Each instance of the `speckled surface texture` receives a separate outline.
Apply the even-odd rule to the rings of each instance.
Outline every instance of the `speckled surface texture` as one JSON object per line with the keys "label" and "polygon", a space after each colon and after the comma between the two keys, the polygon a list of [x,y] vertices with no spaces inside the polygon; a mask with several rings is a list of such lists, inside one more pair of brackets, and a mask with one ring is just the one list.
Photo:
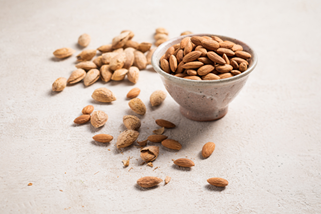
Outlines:
{"label": "speckled surface texture", "polygon": [[[31,0],[23,1],[1,1],[0,14],[0,60],[1,64],[0,83],[0,213],[192,213],[321,213],[321,173],[321,114],[320,109],[321,103],[319,62],[321,54],[319,21],[321,17],[321,3],[317,1],[216,1],[107,1],[47,1]],[[107,146],[92,142],[92,136],[98,133],[107,133],[116,137],[123,130],[122,117],[127,114],[132,114],[125,96],[133,86],[128,82],[104,84],[100,82],[86,88],[81,84],[66,88],[61,94],[51,93],[51,84],[59,77],[68,77],[74,69],[75,57],[60,62],[51,57],[55,49],[66,46],[79,50],[75,43],[79,35],[86,32],[91,35],[92,41],[88,48],[94,48],[107,43],[122,30],[131,29],[136,33],[134,40],[152,42],[155,28],[160,26],[167,27],[172,38],[187,30],[197,33],[215,33],[239,38],[254,47],[259,57],[259,63],[236,99],[230,104],[228,114],[221,120],[214,122],[194,122],[181,116],[178,106],[169,95],[161,107],[155,108],[147,105],[147,114],[143,117],[139,140],[145,139],[157,126],[153,120],[160,118],[169,119],[177,125],[176,129],[165,131],[166,135],[182,143],[183,149],[177,153],[161,148],[159,156],[153,165],[159,169],[139,165],[139,149],[133,147],[120,154],[115,147],[115,140]],[[81,112],[81,108],[92,103],[96,110],[103,110],[110,116],[107,124],[102,129],[94,129],[90,125],[76,126],[72,122]],[[142,72],[137,86],[142,89],[140,98],[147,104],[152,90],[165,89],[157,74],[151,68]],[[134,184],[141,176],[157,176],[163,179],[168,175],[173,178],[168,185],[144,191]],[[112,104],[100,104],[92,101],[91,95],[95,88],[105,86],[115,93],[117,100]],[[173,167],[171,159],[188,156],[196,165],[189,171]],[[224,190],[208,186],[206,179],[212,177],[224,177],[230,182]],[[216,148],[212,156],[204,161],[200,156],[201,147],[208,141],[215,142]],[[129,168],[123,169],[121,161],[133,156]]]}

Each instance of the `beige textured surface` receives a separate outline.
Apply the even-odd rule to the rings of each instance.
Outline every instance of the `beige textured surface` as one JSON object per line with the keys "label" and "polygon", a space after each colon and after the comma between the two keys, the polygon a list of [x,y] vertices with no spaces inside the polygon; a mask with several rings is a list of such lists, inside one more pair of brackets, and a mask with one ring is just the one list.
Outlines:
{"label": "beige textured surface", "polygon": [[[12,0],[1,2],[0,13],[0,91],[0,213],[313,213],[321,213],[321,180],[320,79],[320,33],[321,6],[319,1],[174,1],[101,1],[91,0],[69,1]],[[106,146],[92,142],[92,135],[99,133],[107,133],[116,137],[123,129],[122,116],[132,113],[127,105],[126,94],[133,86],[128,82],[104,84],[100,82],[86,88],[81,84],[66,88],[61,94],[51,93],[51,83],[59,77],[68,77],[74,69],[75,57],[60,62],[52,58],[52,53],[55,49],[67,46],[80,51],[76,44],[79,34],[88,33],[93,40],[87,48],[96,48],[103,44],[108,44],[121,30],[130,29],[136,33],[135,40],[141,42],[152,42],[154,29],[160,26],[167,27],[172,38],[187,30],[197,33],[214,33],[231,36],[247,42],[255,48],[259,57],[259,62],[242,92],[231,104],[228,115],[220,121],[204,123],[190,121],[180,115],[177,104],[168,96],[162,106],[154,108],[147,104],[147,115],[142,118],[141,141],[157,128],[153,120],[159,118],[169,119],[178,125],[176,129],[167,130],[165,134],[182,143],[183,149],[177,153],[161,148],[159,157],[154,163],[156,170],[146,166],[139,166],[139,150],[134,147],[121,154],[115,148],[116,139]],[[90,125],[74,126],[72,121],[81,113],[82,107],[92,103],[96,110],[104,110],[110,117],[105,127],[95,130]],[[157,74],[149,69],[142,72],[137,86],[142,89],[140,97],[146,104],[152,91],[164,88]],[[168,185],[145,191],[134,185],[141,176],[157,176],[163,179],[168,175],[173,179]],[[90,96],[94,89],[105,85],[117,95],[117,100],[111,105],[94,103]],[[170,160],[186,156],[194,160],[196,166],[190,171],[174,168]],[[209,187],[205,180],[210,177],[224,177],[230,183],[225,190]],[[200,159],[201,147],[208,141],[216,142],[214,154],[207,160]],[[129,168],[123,169],[122,162],[129,156],[133,156]]]}

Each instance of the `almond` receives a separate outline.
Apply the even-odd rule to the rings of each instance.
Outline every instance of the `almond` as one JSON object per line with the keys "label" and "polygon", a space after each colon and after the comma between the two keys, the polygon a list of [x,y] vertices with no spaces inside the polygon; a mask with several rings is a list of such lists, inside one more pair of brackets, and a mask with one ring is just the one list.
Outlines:
{"label": "almond", "polygon": [[147,144],[147,140],[143,140],[145,141],[137,141],[138,144],[142,147],[146,146]]}
{"label": "almond", "polygon": [[214,64],[213,61],[212,61],[207,57],[202,57],[198,58],[199,61],[206,65],[209,64],[213,65]]}
{"label": "almond", "polygon": [[247,53],[249,52],[241,51],[236,51],[235,54],[236,56],[244,59],[248,59],[251,58],[251,54]]}
{"label": "almond", "polygon": [[170,73],[170,68],[169,63],[166,59],[162,59],[161,61],[161,65],[160,65],[164,72],[169,73]]}
{"label": "almond", "polygon": [[98,142],[103,143],[108,143],[113,140],[113,136],[106,134],[98,134],[94,136],[93,135],[93,139]]}
{"label": "almond", "polygon": [[76,68],[85,70],[86,71],[93,69],[96,69],[97,67],[98,66],[94,63],[90,61],[85,61],[87,62],[81,62],[75,65],[76,67]]}
{"label": "almond", "polygon": [[177,62],[179,65],[180,61],[181,63],[184,57],[184,52],[181,48],[177,53],[176,56]]}
{"label": "almond", "polygon": [[112,45],[110,44],[106,45],[104,45],[100,46],[97,50],[101,52],[101,53],[105,53],[110,52],[113,50],[112,47]]}
{"label": "almond", "polygon": [[248,66],[248,63],[245,59],[237,57],[234,57],[230,60],[233,60],[237,62],[239,64],[241,64],[243,62],[247,64]]}
{"label": "almond", "polygon": [[95,69],[91,69],[86,75],[84,79],[84,81],[83,81],[85,86],[89,86],[96,82],[99,78],[100,77],[100,73],[99,70]]}
{"label": "almond", "polygon": [[97,101],[100,102],[108,103],[116,100],[116,98],[113,93],[113,92],[106,88],[102,88],[104,87],[100,88],[99,88],[94,91],[92,95],[92,98]]}
{"label": "almond", "polygon": [[129,68],[127,75],[128,80],[133,83],[136,84],[138,82],[139,76],[139,69],[137,67],[133,66]]}
{"label": "almond", "polygon": [[130,40],[136,35],[130,30],[124,30],[120,32],[123,33],[128,32],[129,33],[128,38],[128,40]]}
{"label": "almond", "polygon": [[224,65],[225,64],[226,64],[225,60],[220,56],[214,52],[213,51],[209,51],[208,53],[207,51],[207,57],[212,61],[216,63]]}
{"label": "almond", "polygon": [[223,42],[223,40],[219,37],[215,36],[211,36],[211,38],[219,43]]}
{"label": "almond", "polygon": [[218,71],[220,73],[227,73],[231,71],[232,69],[233,71],[233,67],[230,65],[226,64],[224,65],[216,66],[216,71]]}
{"label": "almond", "polygon": [[166,176],[165,180],[165,184],[164,185],[168,184],[170,182],[171,178],[172,177]]}
{"label": "almond", "polygon": [[175,56],[173,55],[171,55],[169,59],[169,63],[171,71],[174,72],[176,71],[177,67],[177,60]]}
{"label": "almond", "polygon": [[89,35],[85,33],[86,34],[82,34],[78,39],[78,44],[82,47],[87,47],[89,44],[91,39]]}
{"label": "almond", "polygon": [[191,41],[192,40],[188,40],[186,45],[184,49],[184,55],[186,55],[192,51],[193,49],[193,45]]}
{"label": "almond", "polygon": [[156,124],[162,127],[169,129],[175,128],[176,126],[176,125],[169,121],[162,119],[159,119],[155,120]]}
{"label": "almond", "polygon": [[214,186],[219,187],[226,187],[228,185],[228,181],[226,179],[215,177],[211,178],[210,177],[207,181],[208,183]]}
{"label": "almond", "polygon": [[157,40],[154,44],[155,44],[155,46],[159,47],[158,46],[167,41],[167,39],[161,39]]}
{"label": "almond", "polygon": [[168,60],[170,56],[174,54],[175,50],[175,49],[172,45],[170,48],[169,47],[165,53],[165,57],[163,57],[167,60]]}
{"label": "almond", "polygon": [[194,34],[190,31],[185,31],[180,34],[181,36],[186,35]]}
{"label": "almond", "polygon": [[202,77],[202,80],[216,80],[220,79],[220,77],[212,73],[210,73]]}
{"label": "almond", "polygon": [[174,162],[175,165],[183,167],[190,167],[195,166],[194,162],[192,160],[185,158],[179,158],[181,159],[176,159]]}
{"label": "almond", "polygon": [[101,78],[104,82],[108,82],[110,81],[113,74],[111,70],[108,68],[111,66],[107,65],[103,65],[100,69],[100,72]]}
{"label": "almond", "polygon": [[129,31],[125,31],[127,32],[124,32],[117,36],[113,38],[112,43],[112,48],[115,49],[122,48],[126,43],[128,41],[130,32]]}
{"label": "almond", "polygon": [[233,69],[239,69],[239,67],[238,63],[234,60],[232,59],[230,62],[231,66],[232,64]]}
{"label": "almond", "polygon": [[147,177],[143,177],[137,180],[137,184],[142,187],[145,188],[150,188],[156,186],[163,181],[162,179],[155,177],[149,176],[145,176]]}
{"label": "almond", "polygon": [[91,114],[93,112],[94,108],[94,106],[90,105],[88,105],[82,109],[82,113],[85,115],[86,114]]}
{"label": "almond", "polygon": [[195,51],[197,51],[201,52],[201,57],[206,57],[207,55],[207,50],[203,47],[200,45],[201,46],[197,46],[195,49]]}
{"label": "almond", "polygon": [[179,74],[183,72],[184,70],[183,65],[184,67],[184,63],[182,60],[178,65],[177,67],[176,74]]}
{"label": "almond", "polygon": [[133,98],[135,99],[131,99],[128,104],[131,109],[136,113],[142,115],[144,115],[146,112],[146,107],[144,103],[138,98]]}
{"label": "almond", "polygon": [[180,150],[182,147],[182,145],[177,141],[170,139],[165,139],[167,140],[163,140],[161,143],[164,147],[175,150]]}
{"label": "almond", "polygon": [[202,62],[196,61],[192,61],[194,62],[189,62],[184,64],[182,67],[182,68],[187,69],[195,69],[200,67],[204,65]]}
{"label": "almond", "polygon": [[166,128],[162,127],[161,128],[154,130],[153,131],[154,134],[158,135],[162,135],[164,133],[165,129]]}
{"label": "almond", "polygon": [[119,69],[115,70],[111,78],[111,79],[115,81],[119,81],[123,80],[128,72],[128,70],[123,68],[121,69]]}
{"label": "almond", "polygon": [[150,146],[146,147],[141,150],[140,157],[141,157],[143,161],[148,162],[154,161],[158,156],[159,152],[159,147],[157,146]]}
{"label": "almond", "polygon": [[154,37],[155,40],[163,39],[168,40],[168,35],[159,33],[157,34],[155,34]]}
{"label": "almond", "polygon": [[156,34],[164,34],[168,35],[169,34],[167,30],[164,28],[161,27],[156,29]]}
{"label": "almond", "polygon": [[201,67],[197,70],[198,75],[202,76],[206,75],[215,69],[216,68],[212,65],[205,65]]}
{"label": "almond", "polygon": [[126,128],[132,130],[138,130],[141,126],[141,122],[139,118],[135,116],[131,115],[127,115],[123,117],[123,122]]}
{"label": "almond", "polygon": [[139,132],[132,130],[126,130],[122,132],[121,132],[117,139],[117,141],[116,145],[118,149],[120,148],[124,148],[129,146],[133,144],[138,137],[139,136]]}
{"label": "almond", "polygon": [[130,47],[131,48],[138,49],[139,43],[135,41],[131,40],[129,40],[125,43],[124,48],[129,48]]}
{"label": "almond", "polygon": [[234,76],[241,74],[242,73],[238,70],[232,70],[230,73]]}
{"label": "almond", "polygon": [[136,88],[131,89],[128,93],[127,96],[127,98],[131,99],[135,98],[139,95],[141,90],[140,89],[136,87]]}
{"label": "almond", "polygon": [[81,81],[86,76],[86,72],[82,69],[78,69],[74,71],[73,71],[69,78],[68,77],[67,83],[70,84],[74,84]]}
{"label": "almond", "polygon": [[152,135],[148,136],[147,140],[154,143],[159,143],[168,138],[167,137],[167,136],[159,134],[160,135]]}
{"label": "almond", "polygon": [[182,78],[186,77],[187,75],[183,73],[177,73],[179,74],[175,74],[174,76]]}
{"label": "almond", "polygon": [[64,90],[67,84],[67,79],[63,77],[59,77],[61,78],[56,79],[54,83],[52,85],[52,91],[54,91],[59,92]]}
{"label": "almond", "polygon": [[209,142],[205,144],[202,149],[202,154],[203,158],[207,158],[212,154],[215,149],[215,143],[211,142]]}
{"label": "almond", "polygon": [[212,39],[203,39],[202,42],[202,44],[201,44],[205,49],[210,50],[216,50],[220,47],[219,43]]}
{"label": "almond", "polygon": [[230,64],[230,61],[227,55],[224,53],[222,57],[225,61],[227,63],[225,64]]}
{"label": "almond", "polygon": [[199,77],[197,76],[187,76],[182,78],[185,78],[183,79],[196,80],[203,80]]}
{"label": "almond", "polygon": [[186,47],[188,42],[190,42],[191,38],[192,37],[186,37],[182,39],[180,43],[180,48],[183,49]]}
{"label": "almond", "polygon": [[153,92],[150,97],[150,102],[152,106],[157,106],[161,105],[163,101],[164,101],[166,97],[166,93],[164,91],[160,90],[157,90]]}
{"label": "almond", "polygon": [[90,120],[91,116],[89,115],[82,115],[78,117],[74,120],[74,123],[79,124],[84,124],[88,122]]}
{"label": "almond", "polygon": [[242,72],[246,71],[247,69],[247,64],[244,62],[242,62],[239,66],[239,70]]}
{"label": "almond", "polygon": [[113,52],[110,52],[102,54],[102,56],[101,60],[103,64],[110,64],[111,59],[117,55],[118,53]]}
{"label": "almond", "polygon": [[113,57],[111,58],[110,62],[110,66],[109,68],[113,71],[118,70],[116,69],[121,69],[124,65],[126,60],[126,56],[125,53],[119,53],[117,54]]}
{"label": "almond", "polygon": [[81,53],[77,55],[77,60],[80,61],[90,61],[96,54],[96,50],[94,49],[87,49],[89,50],[85,50],[81,52]]}
{"label": "almond", "polygon": [[203,38],[199,36],[194,36],[192,37],[191,38],[192,43],[193,43],[198,46],[203,44],[202,43]]}
{"label": "almond", "polygon": [[202,53],[199,51],[193,51],[184,56],[183,61],[184,63],[191,62],[197,59],[201,56]]}
{"label": "almond", "polygon": [[147,64],[147,60],[145,55],[141,52],[139,51],[135,51],[134,53],[135,61],[134,59],[135,64],[138,68],[138,69],[142,70],[146,68]]}
{"label": "almond", "polygon": [[217,53],[222,55],[225,54],[228,56],[230,56],[230,57],[235,55],[235,54],[232,50],[225,48],[218,48],[216,51]]}
{"label": "almond", "polygon": [[236,52],[237,51],[243,51],[243,47],[240,45],[235,44],[232,48],[232,51]]}
{"label": "almond", "polygon": [[97,68],[99,68],[103,65],[102,60],[102,56],[98,56],[100,57],[97,57],[92,61],[96,64]]}
{"label": "almond", "polygon": [[230,73],[225,73],[217,75],[221,78],[219,79],[224,79],[229,78],[234,76]]}
{"label": "almond", "polygon": [[70,48],[61,48],[56,50],[53,53],[53,54],[56,58],[63,59],[71,56],[76,51]]}
{"label": "almond", "polygon": [[186,73],[190,76],[196,76],[197,75],[197,71],[189,69],[190,70],[186,70]]}
{"label": "almond", "polygon": [[151,46],[152,46],[152,44],[147,42],[143,42],[139,44],[138,49],[140,51],[143,53],[144,53],[150,50]]}
{"label": "almond", "polygon": [[219,43],[219,44],[221,48],[226,48],[231,49],[234,45],[235,44],[228,41],[226,41]]}
{"label": "almond", "polygon": [[156,49],[157,48],[153,48],[151,49],[150,49],[146,56],[147,64],[148,65],[152,64],[151,63],[151,59],[153,54]]}
{"label": "almond", "polygon": [[128,69],[133,65],[134,61],[134,53],[135,49],[133,48],[126,48],[124,51],[126,60],[125,61],[123,67],[124,68]]}
{"label": "almond", "polygon": [[108,115],[105,112],[101,111],[94,111],[91,116],[91,119],[90,119],[92,126],[95,126],[93,127],[98,128],[102,126],[106,123],[108,119]]}

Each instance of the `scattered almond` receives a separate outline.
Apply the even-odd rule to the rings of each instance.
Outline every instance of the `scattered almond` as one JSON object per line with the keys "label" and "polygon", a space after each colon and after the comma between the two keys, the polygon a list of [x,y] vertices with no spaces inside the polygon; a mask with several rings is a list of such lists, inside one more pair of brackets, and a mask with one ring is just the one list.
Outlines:
{"label": "scattered almond", "polygon": [[93,112],[94,108],[94,106],[90,105],[88,105],[82,109],[82,113],[85,114],[91,114]]}
{"label": "scattered almond", "polygon": [[134,130],[138,130],[141,126],[141,122],[139,118],[135,116],[131,115],[127,115],[123,117],[123,122],[126,128],[129,129]]}
{"label": "scattered almond", "polygon": [[159,147],[157,146],[150,146],[143,148],[141,151],[140,155],[143,161],[148,162],[154,161],[158,156],[159,152]]}
{"label": "scattered almond", "polygon": [[127,98],[131,99],[135,98],[139,95],[141,90],[140,89],[136,87],[136,88],[131,89],[128,93],[127,96]]}
{"label": "scattered almond", "polygon": [[202,154],[203,158],[207,158],[212,154],[215,149],[215,143],[211,142],[209,142],[205,144],[202,149]]}
{"label": "scattered almond", "polygon": [[207,181],[208,183],[214,186],[219,187],[226,187],[228,185],[228,181],[227,180],[223,178],[213,177],[214,178],[209,178]]}
{"label": "scattered almond", "polygon": [[113,136],[106,134],[98,134],[94,136],[93,135],[93,139],[98,142],[103,143],[108,143],[113,140]]}
{"label": "scattered almond", "polygon": [[76,51],[70,48],[61,48],[56,50],[53,53],[53,54],[56,58],[63,59],[71,56]]}
{"label": "scattered almond", "polygon": [[83,47],[87,47],[89,44],[91,39],[89,35],[85,33],[86,34],[82,34],[78,39],[78,44]]}
{"label": "scattered almond", "polygon": [[155,130],[152,132],[156,135],[162,135],[164,133],[165,129],[166,128],[162,127],[160,128]]}
{"label": "scattered almond", "polygon": [[176,159],[174,162],[175,165],[183,167],[190,167],[195,166],[194,162],[192,160],[185,158],[179,158],[181,159]]}
{"label": "scattered almond", "polygon": [[110,52],[114,49],[112,49],[112,45],[110,44],[106,45],[104,45],[100,46],[97,50],[101,52],[102,53]]}
{"label": "scattered almond", "polygon": [[108,115],[105,112],[101,111],[94,111],[91,116],[91,124],[96,128],[98,128],[102,126],[106,123],[108,119]]}
{"label": "scattered almond", "polygon": [[89,86],[96,82],[100,77],[100,73],[99,70],[95,69],[91,69],[91,71],[90,69],[88,73],[87,71],[87,73],[83,81],[83,82],[85,86]]}
{"label": "scattered almond", "polygon": [[150,97],[150,102],[152,106],[157,106],[161,105],[163,101],[164,101],[166,97],[166,93],[164,91],[160,90],[157,90],[153,92]]}
{"label": "scattered almond", "polygon": [[90,120],[91,116],[89,115],[82,115],[78,117],[74,120],[74,123],[79,124],[84,124],[88,122]]}
{"label": "scattered almond", "polygon": [[146,112],[146,107],[144,103],[138,98],[133,98],[135,99],[131,99],[128,104],[131,109],[136,113],[142,115],[144,115]]}
{"label": "scattered almond", "polygon": [[67,82],[69,84],[74,84],[81,81],[81,80],[85,78],[86,74],[86,72],[82,69],[76,69],[75,72],[74,70],[68,79]]}
{"label": "scattered almond", "polygon": [[116,98],[113,93],[113,92],[106,88],[102,88],[104,87],[100,88],[99,88],[94,91],[92,95],[92,98],[97,101],[100,102],[108,103],[116,100]]}
{"label": "scattered almond", "polygon": [[139,69],[137,67],[133,66],[131,66],[128,71],[127,77],[129,81],[135,84],[138,82],[139,78]]}
{"label": "scattered almond", "polygon": [[182,145],[177,141],[170,139],[166,139],[161,142],[161,143],[164,147],[175,150],[180,150],[182,147]]}
{"label": "scattered almond", "polygon": [[96,50],[92,49],[87,49],[89,50],[85,50],[81,52],[81,53],[77,55],[77,60],[80,61],[90,61],[96,54]]}
{"label": "scattered almond", "polygon": [[156,124],[162,127],[169,129],[175,128],[177,126],[171,122],[170,122],[166,120],[160,119],[158,119],[154,122],[156,122]]}
{"label": "scattered almond", "polygon": [[118,136],[116,145],[118,149],[121,148],[127,147],[133,144],[138,137],[139,136],[139,132],[132,130],[125,130]]}
{"label": "scattered almond", "polygon": [[148,136],[147,140],[151,142],[157,143],[161,142],[166,139],[167,139],[167,136],[159,134],[160,135],[152,135]]}
{"label": "scattered almond", "polygon": [[67,79],[63,77],[59,77],[61,78],[56,79],[54,83],[52,85],[52,91],[59,92],[63,91],[65,88],[67,84]]}
{"label": "scattered almond", "polygon": [[150,188],[156,186],[163,181],[162,179],[155,177],[149,176],[145,176],[147,177],[143,177],[137,180],[137,184],[142,187],[145,188]]}

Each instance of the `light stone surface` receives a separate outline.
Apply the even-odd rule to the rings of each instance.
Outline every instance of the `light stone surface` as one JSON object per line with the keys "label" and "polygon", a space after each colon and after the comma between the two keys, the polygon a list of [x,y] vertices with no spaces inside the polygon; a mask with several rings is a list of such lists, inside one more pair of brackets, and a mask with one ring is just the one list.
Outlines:
{"label": "light stone surface", "polygon": [[[321,46],[320,39],[321,1],[248,1],[141,1],[112,1],[82,0],[78,1],[2,0],[0,10],[0,63],[0,213],[179,213],[321,213],[321,117],[320,68]],[[134,113],[129,109],[125,95],[134,86],[129,82],[96,83],[86,88],[80,83],[67,88],[61,93],[51,93],[51,84],[59,77],[68,77],[74,69],[75,57],[80,51],[76,44],[80,34],[87,33],[93,38],[88,48],[96,48],[103,44],[107,44],[122,30],[129,29],[135,32],[134,40],[140,42],[153,42],[153,33],[157,27],[166,27],[172,38],[187,30],[197,33],[215,33],[234,37],[250,44],[258,53],[259,61],[243,90],[231,104],[227,116],[217,122],[195,122],[182,117],[176,104],[169,95],[160,107],[154,108],[148,103],[150,94],[155,90],[164,89],[160,78],[150,67],[140,73],[140,80],[135,86],[142,89],[140,97],[147,106],[147,115],[139,116],[142,120],[139,140],[143,140],[157,127],[153,120],[160,118],[168,119],[177,125],[176,129],[166,130],[165,134],[182,143],[183,149],[177,153],[162,148],[153,168],[146,166],[140,166],[139,149],[135,147],[124,150],[122,155],[114,146],[118,135],[123,129],[122,116]],[[90,124],[75,126],[72,121],[81,114],[82,107],[92,103],[96,110],[104,110],[109,116],[107,124],[102,129],[94,129]],[[136,180],[143,176],[173,177],[169,184],[149,190],[144,190],[136,186]],[[111,104],[96,103],[91,98],[92,92],[103,85],[115,93],[117,100]],[[55,60],[51,52],[60,47],[71,47],[78,51],[67,60]],[[171,160],[181,157],[191,158],[196,164],[190,171],[174,167]],[[208,186],[206,180],[211,177],[224,177],[230,182],[224,190]],[[201,147],[208,141],[215,142],[216,148],[212,156],[204,161],[200,157]],[[107,146],[93,142],[92,136],[99,133],[106,133],[114,136],[114,140]],[[122,163],[129,156],[133,157],[128,168],[123,168]]]}

